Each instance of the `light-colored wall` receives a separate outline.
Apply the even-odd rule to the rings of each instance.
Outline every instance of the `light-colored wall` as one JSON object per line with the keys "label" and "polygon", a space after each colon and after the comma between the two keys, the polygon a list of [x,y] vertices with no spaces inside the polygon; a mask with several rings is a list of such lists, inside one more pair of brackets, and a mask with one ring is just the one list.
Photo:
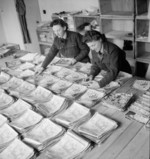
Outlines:
{"label": "light-colored wall", "polygon": [[[99,7],[98,0],[38,0],[39,2],[39,4],[41,16],[42,21],[47,21],[51,20],[51,17],[52,13],[56,13],[57,11],[57,13],[63,11],[78,11],[86,9],[89,10],[93,7]],[[46,14],[43,14],[43,10],[46,10]]]}
{"label": "light-colored wall", "polygon": [[4,30],[4,34],[7,42],[10,43],[14,43],[19,44],[21,49],[25,49],[24,46],[22,34],[19,21],[18,18],[17,11],[16,13],[15,1],[13,0],[0,0],[1,17],[2,25],[2,26]]}
{"label": "light-colored wall", "polygon": [[3,26],[1,18],[1,9],[0,11],[0,45],[1,45],[5,43],[6,43],[6,38],[4,32]]}

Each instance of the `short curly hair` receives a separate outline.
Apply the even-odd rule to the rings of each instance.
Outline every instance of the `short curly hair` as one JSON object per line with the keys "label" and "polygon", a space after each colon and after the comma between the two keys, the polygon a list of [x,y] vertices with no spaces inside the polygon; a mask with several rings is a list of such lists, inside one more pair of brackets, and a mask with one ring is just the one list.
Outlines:
{"label": "short curly hair", "polygon": [[68,24],[64,21],[61,19],[55,19],[50,23],[50,27],[52,27],[56,25],[60,25],[62,27],[66,27],[66,30],[68,30]]}

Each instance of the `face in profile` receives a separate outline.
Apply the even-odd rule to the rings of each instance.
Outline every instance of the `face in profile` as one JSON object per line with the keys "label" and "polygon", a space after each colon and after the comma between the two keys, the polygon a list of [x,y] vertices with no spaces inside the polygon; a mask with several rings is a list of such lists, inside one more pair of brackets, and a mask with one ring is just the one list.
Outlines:
{"label": "face in profile", "polygon": [[63,27],[59,25],[54,25],[52,28],[54,32],[54,34],[60,38],[63,38],[64,35],[66,30],[66,27]]}
{"label": "face in profile", "polygon": [[95,51],[98,52],[101,50],[102,44],[101,40],[97,40],[97,41],[88,42],[87,44],[90,49]]}

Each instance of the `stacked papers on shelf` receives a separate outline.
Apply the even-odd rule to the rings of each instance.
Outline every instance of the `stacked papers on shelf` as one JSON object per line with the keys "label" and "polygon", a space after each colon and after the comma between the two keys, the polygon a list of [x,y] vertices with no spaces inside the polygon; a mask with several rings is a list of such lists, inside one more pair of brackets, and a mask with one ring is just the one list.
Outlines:
{"label": "stacked papers on shelf", "polygon": [[84,121],[88,119],[89,119],[89,118],[91,114],[90,115],[90,110],[87,108],[79,104],[74,102],[70,107],[65,110],[54,117],[53,119],[60,124],[65,126],[68,127],[72,128]]}
{"label": "stacked papers on shelf", "polygon": [[134,85],[133,83],[133,88],[135,88],[140,90],[147,91],[149,88],[150,90],[150,81],[144,80],[135,80]]}
{"label": "stacked papers on shelf", "polygon": [[75,159],[77,157],[82,156],[85,152],[89,150],[90,146],[90,143],[85,140],[79,136],[70,131],[68,131],[61,139],[61,140],[54,145],[47,148],[37,159],[47,159],[45,158],[54,159],[71,159]]}
{"label": "stacked papers on shelf", "polygon": [[60,112],[65,109],[69,106],[69,101],[68,101],[63,97],[55,95],[53,95],[51,99],[50,100],[50,101],[44,103],[40,103],[36,104],[37,109],[42,113],[40,114],[42,114],[47,117],[51,117],[54,116]]}
{"label": "stacked papers on shelf", "polygon": [[20,61],[25,62],[32,62],[34,59],[38,54],[39,53],[29,53],[25,55],[20,58],[19,57]]}
{"label": "stacked papers on shelf", "polygon": [[43,72],[46,74],[53,74],[59,72],[62,68],[63,67],[52,65],[51,65]]}
{"label": "stacked papers on shelf", "polygon": [[47,102],[52,98],[53,94],[48,90],[40,86],[37,87],[37,88],[28,95],[21,97],[24,99],[32,103],[32,102],[35,103]]}
{"label": "stacked papers on shelf", "polygon": [[36,66],[34,64],[27,62],[26,62],[22,64],[17,68],[23,71],[24,70],[28,69],[32,69]]}
{"label": "stacked papers on shelf", "polygon": [[89,120],[81,125],[77,128],[77,131],[86,137],[93,141],[97,143],[101,143],[115,130],[118,126],[116,122],[96,112]]}
{"label": "stacked papers on shelf", "polygon": [[0,87],[6,89],[15,89],[22,84],[23,80],[15,77],[12,77],[9,81],[1,85]]}
{"label": "stacked papers on shelf", "polygon": [[31,109],[32,108],[31,105],[24,101],[20,99],[19,99],[11,105],[9,107],[2,110],[0,110],[0,114],[1,113],[8,117],[12,120],[18,117],[24,113],[27,109]]}
{"label": "stacked papers on shelf", "polygon": [[46,76],[39,81],[38,84],[39,85],[43,87],[47,87],[50,86],[60,80],[60,79],[52,75],[47,75],[49,76]]}
{"label": "stacked papers on shelf", "polygon": [[82,73],[74,72],[72,70],[71,74],[70,74],[64,78],[67,80],[73,82],[78,82],[83,80],[87,78],[87,75]]}
{"label": "stacked papers on shelf", "polygon": [[70,99],[74,99],[78,97],[80,95],[84,93],[87,89],[87,87],[85,86],[83,86],[79,84],[74,84],[70,86],[66,91],[62,93],[62,95]]}
{"label": "stacked papers on shelf", "polygon": [[8,107],[12,104],[13,104],[14,101],[13,97],[10,96],[5,93],[1,93],[0,96],[0,110],[4,109]]}
{"label": "stacked papers on shelf", "polygon": [[61,67],[66,67],[71,65],[71,62],[72,58],[60,58],[57,62],[53,63],[54,65],[63,66]]}
{"label": "stacked papers on shelf", "polygon": [[3,124],[7,123],[7,118],[0,114],[0,128]]}
{"label": "stacked papers on shelf", "polygon": [[21,95],[19,96],[24,95],[28,95],[29,94],[36,89],[35,85],[32,84],[28,82],[24,81],[23,81],[21,85],[16,88],[15,91],[16,91]]}
{"label": "stacked papers on shelf", "polygon": [[66,68],[62,68],[59,72],[55,73],[55,77],[56,76],[60,78],[64,78],[69,75],[73,73],[71,72],[75,72],[70,69]]}
{"label": "stacked papers on shelf", "polygon": [[126,109],[130,102],[133,96],[133,94],[123,93],[119,93],[113,92],[113,93],[105,97],[102,102],[103,105],[108,107],[111,108],[116,109],[122,111],[126,110]]}
{"label": "stacked papers on shelf", "polygon": [[98,102],[105,96],[105,92],[97,91],[92,89],[88,89],[77,101],[79,103],[84,105],[88,107],[92,107],[93,106]]}
{"label": "stacked papers on shelf", "polygon": [[20,132],[20,133],[25,132],[30,129],[38,123],[40,122],[43,117],[39,114],[29,109],[26,110],[28,111],[25,111],[22,115],[15,119],[11,122],[10,121],[10,125],[16,129],[16,130]]}
{"label": "stacked papers on shelf", "polygon": [[126,73],[127,72],[120,71],[115,81],[119,83],[119,84],[123,84],[124,83],[132,77],[132,74]]}
{"label": "stacked papers on shelf", "polygon": [[0,153],[0,158],[3,159],[30,159],[34,154],[34,150],[28,146],[18,139],[16,139],[12,142],[11,143],[7,148]]}
{"label": "stacked papers on shelf", "polygon": [[7,147],[16,137],[17,139],[18,134],[15,130],[10,127],[6,122],[5,124],[2,124],[4,125],[0,127],[0,151]]}
{"label": "stacked papers on shelf", "polygon": [[50,144],[51,144],[57,139],[65,132],[64,128],[63,128],[60,126],[56,124],[50,120],[46,118],[44,119],[32,129],[29,131],[23,134],[24,139],[23,139],[25,142],[29,144],[35,148],[39,150],[42,150]]}
{"label": "stacked papers on shelf", "polygon": [[50,87],[48,88],[54,92],[59,94],[60,93],[68,88],[72,85],[72,83],[64,80],[59,80],[59,81],[55,83]]}
{"label": "stacked papers on shelf", "polygon": [[0,71],[0,84],[6,83],[11,77],[10,76],[10,75],[2,71],[1,73]]}

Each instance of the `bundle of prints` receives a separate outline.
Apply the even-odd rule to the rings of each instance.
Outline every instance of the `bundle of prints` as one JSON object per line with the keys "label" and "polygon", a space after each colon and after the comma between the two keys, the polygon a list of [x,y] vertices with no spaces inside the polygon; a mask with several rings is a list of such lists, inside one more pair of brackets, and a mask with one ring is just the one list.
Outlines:
{"label": "bundle of prints", "polygon": [[87,90],[87,87],[85,86],[83,86],[79,84],[74,83],[73,85],[72,85],[67,89],[63,92],[62,91],[61,95],[72,100],[75,100],[76,99],[81,95]]}
{"label": "bundle of prints", "polygon": [[63,67],[67,67],[71,66],[71,64],[72,58],[62,58],[64,57],[61,58],[56,62],[52,64]]}
{"label": "bundle of prints", "polygon": [[137,99],[137,101],[136,101],[130,106],[129,110],[126,114],[126,116],[127,118],[137,120],[139,122],[146,124],[148,121],[150,117],[150,91],[146,91],[142,96]]}
{"label": "bundle of prints", "polygon": [[59,125],[53,122],[47,118],[44,118],[43,120],[32,129],[27,132],[23,134],[23,141],[30,145],[39,151],[43,150],[48,146],[55,143],[55,142],[59,140],[61,136],[65,133],[65,129]]}
{"label": "bundle of prints", "polygon": [[51,99],[48,102],[38,103],[35,104],[36,108],[42,115],[46,117],[51,118],[56,115],[60,113],[60,112],[64,110],[69,106],[70,106],[71,101],[70,101],[63,97],[57,95],[53,95]]}
{"label": "bundle of prints", "polygon": [[51,75],[55,74],[61,70],[63,68],[61,66],[49,65],[45,71],[44,70],[43,74]]}
{"label": "bundle of prints", "polygon": [[28,53],[18,59],[22,62],[29,62],[33,63],[34,59],[38,54],[39,53]]}
{"label": "bundle of prints", "polygon": [[28,96],[26,95],[31,94],[31,92],[33,92],[36,88],[36,86],[35,85],[25,81],[23,81],[21,85],[17,87],[14,91],[17,92],[18,98],[22,98],[24,96]]}
{"label": "bundle of prints", "polygon": [[47,147],[41,154],[37,159],[48,159],[46,158],[53,159],[71,159],[82,158],[85,153],[91,150],[90,142],[84,139],[78,135],[74,133],[71,131],[67,131],[57,143],[52,146]]}
{"label": "bundle of prints", "polygon": [[23,99],[18,99],[18,100],[13,103],[13,104],[8,107],[4,109],[0,110],[0,113],[6,116],[11,120],[13,120],[20,116],[26,111],[29,109],[32,109],[32,106],[28,103],[22,100]]}
{"label": "bundle of prints", "polygon": [[74,82],[79,83],[87,78],[87,75],[85,74],[72,71],[71,74],[67,75],[65,78],[65,80],[72,82]]}
{"label": "bundle of prints", "polygon": [[22,115],[15,119],[10,122],[9,125],[14,128],[17,132],[22,133],[23,133],[31,129],[43,119],[43,117],[39,114],[30,109],[27,109]]}
{"label": "bundle of prints", "polygon": [[7,68],[12,69],[12,70],[16,69],[22,64],[20,60],[18,59],[8,62],[5,62]]}
{"label": "bundle of prints", "polygon": [[30,147],[24,143],[20,140],[16,138],[16,139],[11,142],[8,147],[3,150],[0,154],[0,158],[3,159],[33,159],[35,158],[34,154],[34,150]]}
{"label": "bundle of prints", "polygon": [[146,80],[135,80],[135,82],[133,84],[133,88],[144,91],[148,91],[150,88],[150,81]]}
{"label": "bundle of prints", "polygon": [[122,92],[118,93],[114,92],[112,93],[107,96],[103,98],[102,103],[104,106],[114,109],[121,111],[125,111],[132,101],[133,95],[134,94],[124,93]]}
{"label": "bundle of prints", "polygon": [[11,96],[5,93],[1,93],[0,96],[0,111],[1,111],[6,108],[7,108],[15,102],[14,98]]}
{"label": "bundle of prints", "polygon": [[37,103],[41,103],[50,101],[51,97],[52,99],[53,93],[52,92],[40,86],[38,86],[35,90],[30,93],[30,94],[22,96],[22,100],[23,99],[33,104]]}
{"label": "bundle of prints", "polygon": [[65,80],[60,80],[58,81],[49,87],[47,88],[49,89],[53,92],[57,94],[62,94],[60,93],[66,90],[66,89],[70,87],[73,83]]}
{"label": "bundle of prints", "polygon": [[101,91],[99,91],[92,89],[88,89],[83,95],[76,100],[76,102],[81,104],[89,108],[93,107],[94,105],[101,101],[101,99],[105,96],[105,92]]}
{"label": "bundle of prints", "polygon": [[90,63],[81,63],[80,62],[76,63],[73,67],[73,71],[74,70],[78,72],[84,73],[85,74],[89,74],[90,73],[92,64]]}
{"label": "bundle of prints", "polygon": [[63,79],[67,76],[73,73],[74,73],[74,71],[70,69],[66,68],[63,68],[54,74],[55,76],[60,78]]}
{"label": "bundle of prints", "polygon": [[1,85],[0,84],[0,88],[9,90],[13,90],[20,86],[23,82],[23,80],[18,78],[14,76],[12,76],[9,81]]}
{"label": "bundle of prints", "polygon": [[42,79],[38,81],[38,85],[48,89],[50,86],[54,84],[60,80],[61,79],[52,75],[44,75]]}
{"label": "bundle of prints", "polygon": [[4,124],[0,127],[0,152],[4,150],[15,138],[18,138],[18,133],[6,123]]}
{"label": "bundle of prints", "polygon": [[99,112],[95,112],[95,113],[89,120],[82,124],[78,127],[76,129],[77,132],[82,135],[94,142],[98,144],[100,144],[104,142],[112,133],[118,126],[117,122],[116,122],[113,120],[108,118],[103,115],[98,113]]}
{"label": "bundle of prints", "polygon": [[2,124],[8,123],[8,121],[6,117],[1,114],[0,115],[0,127],[4,125]]}
{"label": "bundle of prints", "polygon": [[90,109],[87,108],[79,104],[74,102],[72,105],[65,110],[58,114],[59,115],[54,116],[53,120],[61,125],[66,127],[72,129],[75,127],[76,127],[82,123],[88,120],[91,116]]}
{"label": "bundle of prints", "polygon": [[10,75],[2,71],[0,73],[0,85],[1,85],[9,81],[11,77]]}

